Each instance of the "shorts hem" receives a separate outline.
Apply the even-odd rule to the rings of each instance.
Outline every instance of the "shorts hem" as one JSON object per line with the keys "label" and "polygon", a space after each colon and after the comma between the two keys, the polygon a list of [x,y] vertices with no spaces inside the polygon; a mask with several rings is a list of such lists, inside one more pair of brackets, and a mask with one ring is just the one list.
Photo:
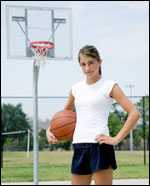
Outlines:
{"label": "shorts hem", "polygon": [[101,170],[105,170],[109,168],[110,167],[111,167],[113,171],[117,169],[117,166],[114,167],[113,165],[113,167],[110,165],[105,167],[99,168],[98,168],[89,172],[84,173],[84,172],[75,171],[71,170],[72,175],[73,174],[84,175],[92,174],[96,172]]}

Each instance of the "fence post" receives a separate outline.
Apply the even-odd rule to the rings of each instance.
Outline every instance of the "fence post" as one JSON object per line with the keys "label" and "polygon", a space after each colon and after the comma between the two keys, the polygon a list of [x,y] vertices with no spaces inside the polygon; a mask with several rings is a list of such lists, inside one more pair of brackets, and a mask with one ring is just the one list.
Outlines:
{"label": "fence post", "polygon": [[145,96],[143,96],[143,142],[144,150],[143,148],[144,152],[144,165],[146,165],[146,146],[145,141],[146,143],[145,136]]}

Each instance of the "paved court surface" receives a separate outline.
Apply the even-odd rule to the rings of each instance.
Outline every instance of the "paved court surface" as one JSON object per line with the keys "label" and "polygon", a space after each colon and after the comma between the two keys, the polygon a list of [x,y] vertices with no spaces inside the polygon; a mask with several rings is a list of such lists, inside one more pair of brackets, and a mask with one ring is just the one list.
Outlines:
{"label": "paved court surface", "polygon": [[[149,185],[149,179],[116,179],[118,180],[113,180],[113,185]],[[47,181],[43,182],[39,182],[39,185],[71,185],[71,182],[69,181]],[[24,182],[12,183],[4,182],[6,183],[1,183],[1,185],[34,185],[34,183],[32,182]],[[92,182],[92,185],[94,185],[94,182]]]}

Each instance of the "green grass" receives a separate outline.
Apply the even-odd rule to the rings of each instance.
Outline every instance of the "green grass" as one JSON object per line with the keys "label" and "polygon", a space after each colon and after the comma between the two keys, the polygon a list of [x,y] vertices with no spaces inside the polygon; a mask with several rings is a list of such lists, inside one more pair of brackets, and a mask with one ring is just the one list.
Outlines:
{"label": "green grass", "polygon": [[146,159],[147,161],[145,166],[144,163],[143,151],[136,151],[132,152],[128,151],[119,151],[117,152],[116,153],[116,157],[118,164],[118,168],[115,172],[114,170],[114,178],[120,179],[121,178],[148,178],[149,176],[149,162],[148,151],[146,155]]}
{"label": "green grass", "polygon": [[[61,180],[71,180],[70,167],[72,155],[72,151],[53,151],[51,152],[40,152],[39,155],[39,181]],[[10,182],[29,181],[33,181],[33,155],[31,151],[29,158],[26,157],[26,153],[24,152],[4,152],[3,157],[4,161],[2,170],[1,177],[2,182]],[[144,166],[143,159],[143,152],[141,151],[136,151],[132,152],[126,151],[116,151],[116,156],[118,167],[119,168],[114,171],[114,178],[120,179],[121,178],[148,178],[149,172],[148,165],[149,164],[148,159],[148,151],[147,154],[147,164],[145,165]]]}

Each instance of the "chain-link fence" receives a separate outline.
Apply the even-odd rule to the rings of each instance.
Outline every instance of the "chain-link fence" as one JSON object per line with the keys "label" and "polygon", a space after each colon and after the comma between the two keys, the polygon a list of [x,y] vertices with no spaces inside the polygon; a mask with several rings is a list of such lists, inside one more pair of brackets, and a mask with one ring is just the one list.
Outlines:
{"label": "chain-link fence", "polygon": [[[33,102],[32,97],[2,97],[2,136],[3,150],[28,150],[26,149],[32,150],[33,144],[32,134],[33,112]],[[136,127],[130,133],[122,142],[115,146],[115,150],[144,150],[144,152],[149,149],[149,96],[141,97],[143,96],[133,96],[128,98],[136,105],[136,107],[140,112],[140,118],[137,123]],[[38,121],[39,129],[39,144],[40,150],[49,149],[51,150],[59,148],[64,148],[68,149],[71,148],[71,143],[69,143],[58,145],[48,145],[46,138],[45,131],[49,124],[49,122],[53,114],[58,111],[63,109],[67,99],[67,97],[38,97],[38,106],[39,110],[38,114],[39,122]],[[127,118],[127,113],[122,109],[120,105],[114,101],[110,112],[109,121],[110,135],[115,136],[121,128],[125,122]],[[23,127],[23,121],[19,123],[20,122],[16,119],[22,116],[19,116],[19,110],[17,111],[19,103],[21,109],[22,107],[22,112],[26,114],[25,118],[29,124],[28,126],[25,122],[26,127]],[[30,127],[30,136],[28,130]],[[27,132],[20,132],[25,130]],[[13,124],[14,120],[16,125]],[[13,126],[10,126],[12,122]],[[5,113],[6,115],[3,119]],[[11,134],[10,132],[15,132]],[[18,121],[18,125],[16,124]]]}

